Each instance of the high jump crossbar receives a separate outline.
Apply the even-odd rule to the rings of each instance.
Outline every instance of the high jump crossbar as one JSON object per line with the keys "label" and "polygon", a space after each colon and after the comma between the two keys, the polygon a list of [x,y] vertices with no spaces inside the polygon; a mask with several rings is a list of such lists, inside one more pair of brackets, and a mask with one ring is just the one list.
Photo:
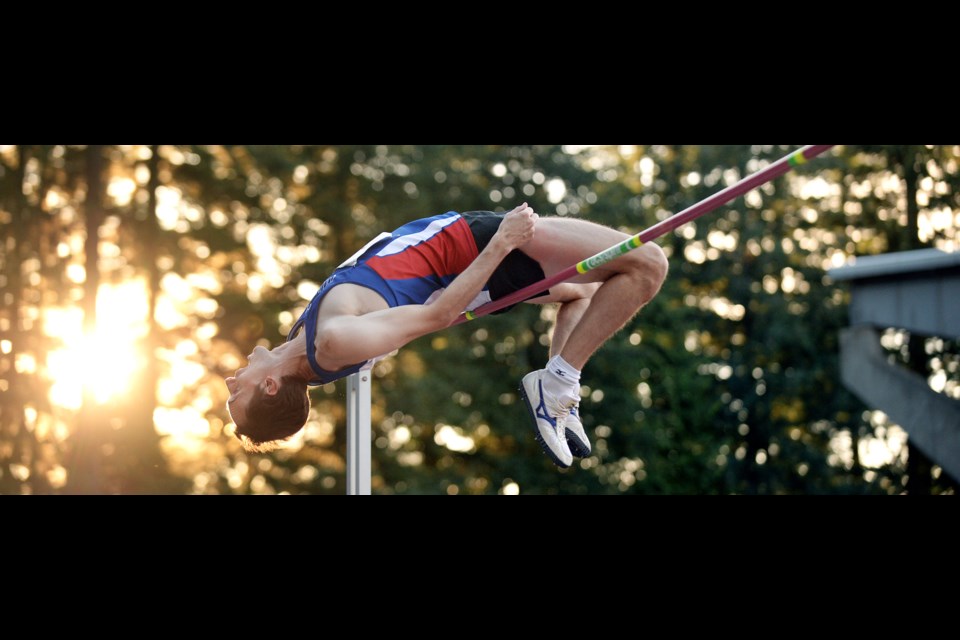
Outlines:
{"label": "high jump crossbar", "polygon": [[[541,281],[462,314],[451,326],[457,325],[478,318],[523,301],[544,290],[601,266],[679,227],[784,174],[829,150],[836,145],[808,145],[787,155],[730,186],[626,240]],[[347,495],[369,495],[371,491],[371,371],[362,371],[350,376],[347,383]]]}

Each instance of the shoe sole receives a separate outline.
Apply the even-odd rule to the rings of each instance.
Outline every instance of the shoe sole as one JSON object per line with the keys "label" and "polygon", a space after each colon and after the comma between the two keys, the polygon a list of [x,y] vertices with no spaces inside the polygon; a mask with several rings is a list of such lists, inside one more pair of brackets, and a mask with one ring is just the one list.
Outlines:
{"label": "shoe sole", "polygon": [[527,408],[529,414],[533,423],[535,437],[544,452],[552,461],[557,467],[565,469],[570,467],[570,465],[561,461],[546,443],[541,434],[538,425],[538,421],[535,410],[532,405],[530,400],[527,395],[522,382],[519,388],[520,394]]}
{"label": "shoe sole", "polygon": [[592,450],[589,447],[585,446],[576,434],[572,430],[566,429],[565,432],[565,436],[572,455],[578,458],[583,458],[589,456]]}

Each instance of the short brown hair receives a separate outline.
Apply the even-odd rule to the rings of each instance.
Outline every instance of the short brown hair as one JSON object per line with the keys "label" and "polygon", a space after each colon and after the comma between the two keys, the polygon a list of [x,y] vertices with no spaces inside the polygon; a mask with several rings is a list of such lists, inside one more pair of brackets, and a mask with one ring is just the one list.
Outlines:
{"label": "short brown hair", "polygon": [[246,451],[270,451],[280,442],[292,436],[303,427],[309,416],[310,403],[306,383],[292,376],[282,376],[279,382],[278,392],[274,395],[268,395],[258,387],[254,392],[246,411],[245,426],[237,425],[236,436],[240,438]]}

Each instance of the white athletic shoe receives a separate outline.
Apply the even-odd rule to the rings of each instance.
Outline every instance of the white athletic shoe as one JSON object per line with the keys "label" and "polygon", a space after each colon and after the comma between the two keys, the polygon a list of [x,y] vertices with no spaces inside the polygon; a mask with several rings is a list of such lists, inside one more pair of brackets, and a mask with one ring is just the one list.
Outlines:
{"label": "white athletic shoe", "polygon": [[583,458],[589,456],[592,450],[590,442],[579,417],[579,406],[574,404],[565,420],[565,435],[570,451],[574,457]]}
{"label": "white athletic shoe", "polygon": [[573,458],[565,434],[565,421],[569,411],[569,406],[564,406],[555,398],[544,396],[542,385],[542,378],[547,372],[544,368],[527,374],[521,381],[520,392],[535,426],[535,437],[545,452],[558,467],[567,468],[572,464]]}

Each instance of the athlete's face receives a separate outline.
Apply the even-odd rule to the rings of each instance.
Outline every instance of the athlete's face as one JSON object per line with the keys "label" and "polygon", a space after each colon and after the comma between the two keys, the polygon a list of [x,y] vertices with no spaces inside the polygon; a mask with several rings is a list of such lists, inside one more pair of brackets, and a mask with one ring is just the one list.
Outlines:
{"label": "athlete's face", "polygon": [[230,394],[227,404],[227,408],[234,422],[239,426],[244,424],[249,403],[256,389],[260,388],[269,393],[269,380],[275,380],[275,374],[276,358],[272,352],[261,346],[257,346],[248,357],[248,365],[237,370],[234,376],[226,378],[225,382]]}

